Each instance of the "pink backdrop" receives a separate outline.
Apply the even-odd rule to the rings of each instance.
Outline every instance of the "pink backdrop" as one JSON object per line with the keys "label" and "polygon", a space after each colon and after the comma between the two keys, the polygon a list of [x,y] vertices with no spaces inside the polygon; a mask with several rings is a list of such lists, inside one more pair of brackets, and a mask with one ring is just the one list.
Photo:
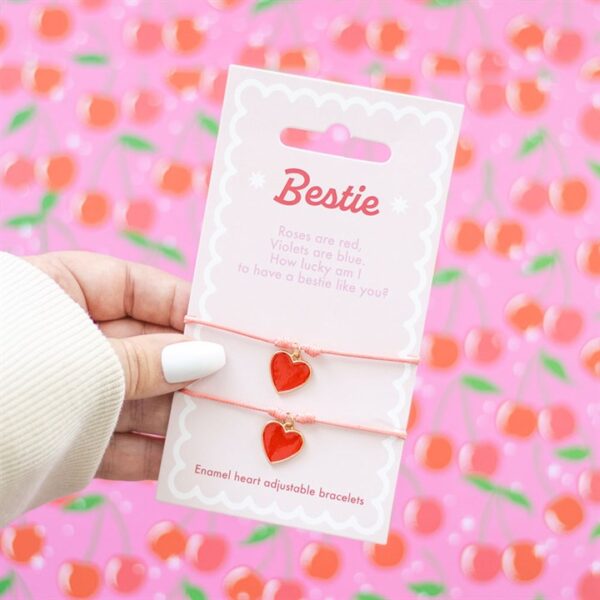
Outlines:
{"label": "pink backdrop", "polygon": [[95,595],[104,598],[132,597],[156,600],[176,598],[311,598],[401,599],[414,597],[543,599],[600,598],[600,471],[597,463],[600,416],[600,208],[598,196],[600,121],[599,3],[591,0],[519,1],[459,0],[394,1],[250,0],[145,1],[65,0],[60,4],[12,0],[0,7],[0,212],[2,248],[20,255],[76,247],[152,263],[184,277],[191,276],[227,65],[233,62],[283,69],[466,103],[466,109],[437,267],[410,427],[388,545],[376,546],[188,510],[154,502],[154,483],[125,484],[96,481],[78,496],[36,509],[1,532],[0,596],[43,599]]}

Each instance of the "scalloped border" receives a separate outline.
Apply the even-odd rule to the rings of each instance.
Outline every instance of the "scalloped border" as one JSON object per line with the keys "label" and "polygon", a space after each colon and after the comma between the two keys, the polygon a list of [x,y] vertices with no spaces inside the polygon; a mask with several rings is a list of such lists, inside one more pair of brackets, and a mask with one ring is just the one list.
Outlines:
{"label": "scalloped border", "polygon": [[[440,119],[446,126],[446,135],[436,143],[435,147],[441,157],[440,166],[430,174],[436,189],[433,198],[424,205],[431,216],[429,224],[419,236],[424,245],[424,254],[414,264],[419,276],[418,284],[409,294],[414,307],[413,315],[404,323],[408,336],[408,343],[398,354],[414,353],[418,348],[415,325],[422,308],[420,296],[426,284],[425,266],[432,252],[431,235],[437,224],[437,213],[434,207],[442,200],[443,188],[441,178],[449,164],[448,142],[452,139],[454,127],[449,116],[440,111],[423,112],[418,108],[410,106],[399,109],[385,100],[371,103],[363,98],[356,96],[345,98],[336,93],[317,94],[313,89],[303,87],[293,90],[283,83],[266,85],[256,79],[250,78],[237,85],[234,98],[236,110],[229,124],[230,141],[224,153],[225,171],[219,183],[219,194],[221,199],[214,212],[215,228],[209,242],[210,260],[204,271],[204,290],[199,300],[199,310],[204,319],[211,318],[206,306],[208,299],[215,293],[216,288],[211,276],[213,270],[222,260],[217,250],[217,241],[227,232],[222,220],[222,212],[233,201],[227,191],[227,183],[238,172],[231,159],[233,151],[243,142],[236,131],[237,122],[249,112],[242,104],[242,92],[252,87],[258,89],[265,98],[275,92],[284,93],[292,103],[302,96],[311,98],[317,107],[325,102],[335,101],[343,111],[354,105],[362,106],[368,116],[380,110],[388,111],[396,121],[407,115],[415,115],[423,125],[434,119]],[[175,487],[175,479],[178,473],[186,467],[181,455],[181,447],[192,437],[186,426],[186,420],[198,405],[190,398],[181,395],[185,402],[185,407],[178,418],[179,436],[173,446],[173,456],[175,463],[168,476],[168,486],[173,496],[181,500],[195,498],[210,506],[221,504],[233,511],[245,509],[261,518],[272,515],[284,521],[295,520],[312,526],[324,523],[335,532],[349,528],[362,535],[374,534],[381,528],[384,521],[383,504],[390,492],[391,486],[389,475],[395,459],[394,446],[395,438],[387,437],[381,441],[387,455],[386,463],[376,472],[382,483],[381,493],[371,501],[378,516],[371,526],[362,526],[354,516],[343,521],[337,521],[327,510],[315,517],[308,515],[300,505],[293,511],[282,510],[276,501],[264,506],[258,506],[250,495],[238,502],[232,501],[224,490],[213,496],[205,496],[196,484],[189,492],[182,492]],[[404,386],[411,377],[407,367],[402,376],[392,382],[399,395],[399,403],[387,413],[395,427],[400,427],[399,417],[406,396]],[[400,442],[399,451],[401,455],[404,443]]]}

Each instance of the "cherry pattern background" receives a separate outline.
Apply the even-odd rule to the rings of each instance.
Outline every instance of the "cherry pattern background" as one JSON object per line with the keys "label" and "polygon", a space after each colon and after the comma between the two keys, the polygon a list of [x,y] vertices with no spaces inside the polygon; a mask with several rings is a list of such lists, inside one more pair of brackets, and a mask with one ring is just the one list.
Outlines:
{"label": "cherry pattern background", "polygon": [[[434,597],[458,599],[505,598],[535,600],[600,598],[600,206],[600,3],[592,0],[330,0],[196,0],[75,0],[49,1],[5,0],[0,6],[0,212],[2,248],[18,255],[78,247],[147,262],[189,278],[195,255],[228,64],[235,62],[464,102],[466,109],[444,226],[405,451],[388,544],[372,545],[199,512],[154,502],[154,484],[95,481],[82,493],[34,510],[0,532],[0,598],[101,598],[280,600],[347,598],[366,600]],[[289,131],[295,145],[311,143],[302,133]]]}

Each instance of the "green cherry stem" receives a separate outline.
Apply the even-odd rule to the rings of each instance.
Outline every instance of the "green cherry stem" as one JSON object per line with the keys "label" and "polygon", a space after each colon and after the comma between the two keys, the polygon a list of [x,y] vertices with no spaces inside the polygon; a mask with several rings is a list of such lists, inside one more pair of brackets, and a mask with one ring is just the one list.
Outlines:
{"label": "green cherry stem", "polygon": [[542,467],[541,455],[539,442],[535,440],[532,446],[532,454],[534,470],[540,484],[547,496],[551,496],[555,493],[547,477],[544,473]]}
{"label": "green cherry stem", "polygon": [[515,397],[518,402],[523,402],[524,394],[527,385],[531,377],[533,370],[538,364],[538,355],[534,355],[529,358],[526,364],[525,368],[518,384],[516,392]]}
{"label": "green cherry stem", "polygon": [[460,39],[460,34],[462,31],[464,19],[464,13],[463,4],[461,3],[455,6],[450,33],[446,48],[447,54],[454,54],[457,50]]}
{"label": "green cherry stem", "polygon": [[498,497],[494,501],[499,526],[503,534],[509,542],[513,541],[514,537],[505,515],[504,510],[504,500]]}
{"label": "green cherry stem", "polygon": [[123,549],[126,554],[131,554],[131,543],[129,535],[123,516],[114,503],[114,502],[109,499],[106,499],[106,503],[113,514],[114,520],[120,533],[122,541]]}
{"label": "green cherry stem", "polygon": [[554,136],[548,132],[546,138],[551,147],[555,154],[560,165],[562,173],[565,177],[569,174],[569,170],[565,154],[564,153]]}
{"label": "green cherry stem", "polygon": [[484,164],[484,193],[485,197],[493,206],[499,216],[503,216],[504,211],[502,206],[495,195],[494,186],[494,171],[492,163],[490,160],[486,160]]}
{"label": "green cherry stem", "polygon": [[24,597],[28,600],[35,600],[30,590],[25,581],[18,571],[15,570],[14,573],[15,579],[19,587],[23,592]]}
{"label": "green cherry stem", "polygon": [[399,469],[399,473],[406,479],[414,490],[416,494],[420,496],[423,495],[423,487],[414,474],[406,465],[402,464]]}
{"label": "green cherry stem", "polygon": [[563,299],[565,304],[569,304],[571,300],[572,293],[571,286],[571,276],[563,257],[560,253],[556,252],[557,259],[557,263],[561,273],[563,282]]}
{"label": "green cherry stem", "polygon": [[445,582],[446,580],[444,572],[441,564],[433,554],[430,550],[424,549],[423,551],[423,555],[426,561],[430,564],[432,568],[435,572],[440,582],[446,587]]}
{"label": "green cherry stem", "polygon": [[536,365],[535,368],[538,382],[538,386],[543,403],[547,406],[550,404],[549,396],[545,380],[543,376],[539,361],[536,361]]}
{"label": "green cherry stem", "polygon": [[478,310],[480,318],[480,324],[485,328],[489,322],[489,320],[487,312],[481,293],[472,277],[468,274],[464,274],[466,275],[461,279],[464,279],[472,294]]}
{"label": "green cherry stem", "polygon": [[433,431],[437,431],[440,427],[442,418],[449,398],[451,394],[459,382],[456,378],[450,382],[444,391],[440,399],[433,417],[432,423],[432,427]]}
{"label": "green cherry stem", "polygon": [[490,494],[485,502],[481,517],[480,518],[480,525],[477,539],[479,544],[481,544],[485,541],[490,521],[496,498],[493,494]]}
{"label": "green cherry stem", "polygon": [[292,544],[287,531],[285,528],[280,530],[279,536],[283,547],[285,563],[284,572],[286,579],[290,579],[294,573],[293,549]]}
{"label": "green cherry stem", "polygon": [[476,428],[472,416],[468,399],[466,390],[461,385],[460,390],[460,396],[464,422],[470,439],[472,441],[476,440]]}
{"label": "green cherry stem", "polygon": [[460,303],[460,298],[462,291],[462,278],[455,283],[453,287],[451,300],[446,321],[443,327],[443,332],[450,332],[452,329],[456,320]]}
{"label": "green cherry stem", "polygon": [[89,562],[93,556],[98,544],[102,530],[102,526],[104,521],[106,509],[104,503],[100,508],[97,514],[93,530],[89,541],[88,546],[83,556],[84,561]]}

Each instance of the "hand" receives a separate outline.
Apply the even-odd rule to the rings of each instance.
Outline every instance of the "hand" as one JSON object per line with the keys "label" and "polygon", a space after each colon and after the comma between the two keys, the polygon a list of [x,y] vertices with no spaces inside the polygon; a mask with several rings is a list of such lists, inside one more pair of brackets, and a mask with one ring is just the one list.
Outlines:
{"label": "hand", "polygon": [[30,262],[53,279],[88,313],[111,343],[122,365],[125,377],[125,399],[115,430],[96,475],[100,478],[126,480],[157,479],[165,439],[146,435],[165,436],[174,392],[194,380],[220,369],[225,363],[224,349],[219,345],[207,342],[195,341],[181,334],[190,294],[190,285],[183,280],[154,268],[98,254],[83,252],[55,252],[27,258]]}

